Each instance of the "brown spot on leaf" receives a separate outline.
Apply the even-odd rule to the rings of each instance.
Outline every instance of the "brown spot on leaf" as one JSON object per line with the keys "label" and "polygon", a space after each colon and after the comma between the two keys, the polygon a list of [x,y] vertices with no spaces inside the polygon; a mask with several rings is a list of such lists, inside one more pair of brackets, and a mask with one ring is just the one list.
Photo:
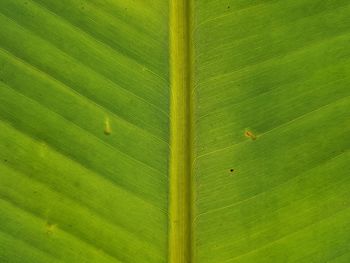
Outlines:
{"label": "brown spot on leaf", "polygon": [[248,138],[253,139],[251,140],[256,140],[257,139],[256,135],[255,135],[250,131],[245,131],[244,135]]}

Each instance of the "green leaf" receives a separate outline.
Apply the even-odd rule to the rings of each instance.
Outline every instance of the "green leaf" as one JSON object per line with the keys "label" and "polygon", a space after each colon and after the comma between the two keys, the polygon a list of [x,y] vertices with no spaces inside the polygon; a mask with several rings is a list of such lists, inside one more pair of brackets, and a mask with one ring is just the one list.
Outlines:
{"label": "green leaf", "polygon": [[1,46],[0,51],[0,159],[0,237],[0,262],[162,262],[166,261],[167,241],[167,195],[169,96],[167,41],[168,35],[167,3],[161,1],[154,7],[148,7],[153,1],[144,1],[137,4],[112,1],[11,1],[0,1]]}
{"label": "green leaf", "polygon": [[350,88],[350,52],[349,48],[350,8],[347,1],[288,0],[284,1],[196,1],[195,10],[194,47],[196,54],[196,83],[194,89],[196,100],[196,130],[194,170],[196,193],[194,226],[196,262],[244,263],[299,262],[346,262],[350,260],[349,247],[350,241],[349,180],[350,156],[348,151],[350,144]]}
{"label": "green leaf", "polygon": [[350,48],[350,7],[346,0],[215,0],[124,0],[1,0],[0,9],[0,262],[19,263],[81,262],[166,263],[211,263],[350,262],[350,183],[349,179],[350,157],[348,150],[350,145]]}

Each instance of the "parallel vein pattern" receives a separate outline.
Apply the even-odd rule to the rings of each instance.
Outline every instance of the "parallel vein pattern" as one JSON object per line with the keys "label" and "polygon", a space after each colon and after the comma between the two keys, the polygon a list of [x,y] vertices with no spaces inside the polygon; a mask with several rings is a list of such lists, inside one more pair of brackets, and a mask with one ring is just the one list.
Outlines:
{"label": "parallel vein pattern", "polygon": [[0,2],[0,223],[0,262],[165,262],[167,258],[167,219],[169,127],[168,25],[168,4],[163,1],[126,1],[108,0],[104,1],[6,0]]}
{"label": "parallel vein pattern", "polygon": [[196,137],[194,142],[195,156],[192,164],[196,194],[195,206],[196,214],[191,224],[196,234],[194,244],[195,262],[206,263],[260,262],[349,262],[350,226],[349,194],[350,98],[350,55],[348,47],[350,43],[350,7],[348,2],[342,0],[330,1],[306,0],[280,1],[276,0],[256,1],[227,0],[205,1],[195,0],[195,18],[193,32],[196,68],[192,99],[196,101],[195,116]]}
{"label": "parallel vein pattern", "polygon": [[271,263],[350,262],[350,161],[350,3],[343,0],[100,0],[0,0],[0,262],[21,263],[85,263],[181,263]]}

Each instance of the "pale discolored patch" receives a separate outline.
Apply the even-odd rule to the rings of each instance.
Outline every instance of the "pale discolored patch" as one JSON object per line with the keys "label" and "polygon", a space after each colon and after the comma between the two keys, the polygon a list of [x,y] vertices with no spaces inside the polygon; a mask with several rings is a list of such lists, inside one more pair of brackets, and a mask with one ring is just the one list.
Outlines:
{"label": "pale discolored patch", "polygon": [[112,132],[111,126],[108,116],[105,120],[104,130],[104,134],[106,135],[110,135]]}
{"label": "pale discolored patch", "polygon": [[55,232],[57,228],[57,224],[53,224],[49,222],[47,222],[45,226],[45,231],[47,235],[51,235]]}

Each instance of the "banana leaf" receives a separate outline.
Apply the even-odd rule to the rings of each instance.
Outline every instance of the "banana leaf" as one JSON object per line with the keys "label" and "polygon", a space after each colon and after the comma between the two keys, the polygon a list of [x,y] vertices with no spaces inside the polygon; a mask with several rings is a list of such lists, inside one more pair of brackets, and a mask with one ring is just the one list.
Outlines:
{"label": "banana leaf", "polygon": [[350,97],[350,4],[344,0],[80,0],[0,0],[0,263],[115,263],[303,263],[350,262]]}

